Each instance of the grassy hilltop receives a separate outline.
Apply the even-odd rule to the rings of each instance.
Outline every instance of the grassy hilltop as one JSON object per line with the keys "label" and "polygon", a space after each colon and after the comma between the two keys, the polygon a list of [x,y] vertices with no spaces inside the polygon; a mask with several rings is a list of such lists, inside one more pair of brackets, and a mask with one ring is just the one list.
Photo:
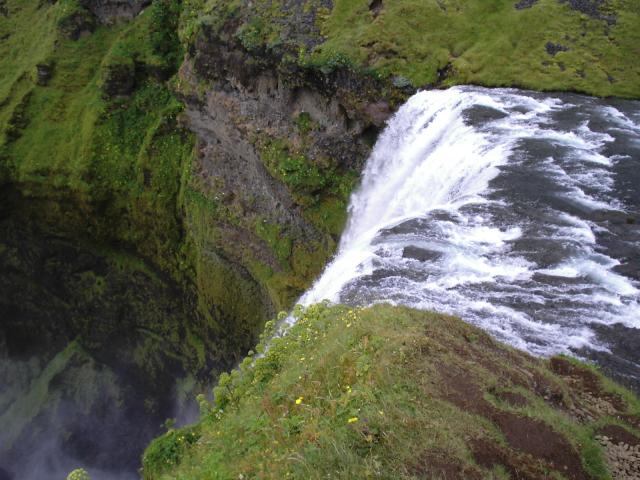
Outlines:
{"label": "grassy hilltop", "polygon": [[151,444],[143,457],[144,479],[364,479],[482,479],[594,479],[631,478],[638,473],[640,454],[640,402],[630,393],[618,387],[591,368],[561,356],[544,361],[499,344],[482,331],[453,317],[382,305],[364,309],[316,305],[299,314],[298,322],[285,337],[275,339],[262,358],[248,357],[237,370],[220,378],[213,406],[201,399],[202,420],[190,428],[171,430]]}

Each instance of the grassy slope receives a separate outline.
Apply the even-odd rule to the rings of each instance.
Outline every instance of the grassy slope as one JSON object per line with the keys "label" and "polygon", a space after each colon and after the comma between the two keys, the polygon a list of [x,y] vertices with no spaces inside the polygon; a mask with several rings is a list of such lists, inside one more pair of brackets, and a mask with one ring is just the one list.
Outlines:
{"label": "grassy slope", "polygon": [[[101,201],[127,219],[108,225],[109,232],[99,232],[104,236],[131,243],[136,243],[135,233],[126,220],[132,223],[153,212],[159,224],[150,227],[167,231],[177,222],[175,198],[180,184],[181,165],[190,159],[192,140],[177,128],[175,118],[181,107],[163,85],[148,77],[141,77],[135,95],[124,101],[104,100],[101,87],[106,66],[125,52],[125,60],[152,64],[152,46],[148,40],[152,11],[132,25],[108,29],[101,26],[92,34],[75,41],[62,38],[58,26],[66,11],[74,8],[74,2],[66,0],[51,6],[37,7],[40,2],[9,2],[10,15],[2,27],[10,29],[11,37],[1,44],[3,58],[17,57],[14,62],[0,62],[0,67],[12,73],[2,77],[0,92],[3,96],[0,130],[4,137],[1,147],[3,171],[11,182],[18,183],[27,195],[40,196],[65,195],[74,197],[89,210]],[[54,76],[47,86],[34,86],[35,65],[42,62],[53,64]],[[156,244],[147,246],[144,256],[161,258],[166,246]],[[143,179],[145,169],[149,180],[145,186]]]}
{"label": "grassy slope", "polygon": [[[327,40],[321,47],[320,56],[342,53],[381,72],[406,76],[415,86],[437,83],[437,70],[451,62],[454,72],[444,84],[474,83],[491,86],[516,86],[546,90],[575,90],[603,96],[610,95],[640,97],[640,65],[634,59],[640,55],[640,9],[634,0],[607,0],[601,8],[602,13],[615,12],[617,19],[615,25],[608,26],[606,21],[572,10],[567,2],[561,4],[556,0],[541,0],[528,9],[516,9],[514,0],[451,0],[433,1],[403,0],[386,2],[376,18],[369,10],[367,0],[336,0],[334,8],[323,27]],[[545,49],[547,41],[569,48],[552,56]]]}
{"label": "grassy slope", "polygon": [[[315,24],[299,27],[299,15],[282,16],[281,9],[299,8],[287,0],[243,2],[235,0],[190,0],[203,14],[196,23],[219,25],[220,17],[240,15],[243,19],[235,34],[250,51],[285,49],[305,65],[329,69],[337,66],[351,65],[382,77],[401,77],[396,80],[397,85],[410,84],[416,88],[470,83],[488,86],[511,86],[542,90],[570,90],[601,96],[640,97],[640,64],[635,60],[640,54],[640,8],[635,0],[606,0],[594,11],[583,12],[572,8],[570,3],[556,0],[538,0],[529,8],[516,9],[517,0],[398,0],[377,2],[372,0],[335,0],[331,9],[324,8],[322,0],[305,0],[302,11],[315,11]],[[546,48],[549,42],[562,48],[552,56]],[[597,2],[579,2],[584,5]]]}
{"label": "grassy slope", "polygon": [[[640,401],[588,368],[560,358],[550,363],[500,345],[483,332],[453,317],[388,306],[358,309],[317,305],[307,310],[286,337],[275,339],[263,358],[245,360],[240,369],[221,377],[213,407],[202,400],[202,418],[196,426],[169,432],[152,443],[144,455],[144,479],[360,478],[506,478],[516,469],[523,478],[610,478],[594,433],[603,425],[613,423],[634,431],[620,416],[630,414],[639,427]],[[560,366],[580,374],[560,376]],[[543,439],[550,449],[535,447],[536,439]],[[593,382],[579,383],[580,375]],[[494,452],[493,458],[486,458],[487,452]]]}

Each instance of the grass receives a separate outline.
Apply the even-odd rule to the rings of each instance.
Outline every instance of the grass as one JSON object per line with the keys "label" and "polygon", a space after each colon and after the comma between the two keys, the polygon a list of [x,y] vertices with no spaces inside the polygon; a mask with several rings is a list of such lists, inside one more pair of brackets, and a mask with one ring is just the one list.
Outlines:
{"label": "grass", "polygon": [[[398,75],[408,78],[415,87],[438,83],[438,72],[451,64],[454,73],[443,81],[445,85],[472,83],[490,86],[517,86],[540,90],[574,90],[602,96],[614,95],[629,97],[640,97],[640,64],[630,60],[640,55],[640,11],[634,1],[610,0],[604,4],[617,15],[616,25],[608,26],[606,21],[592,18],[571,9],[567,2],[561,3],[555,0],[541,0],[528,9],[516,10],[512,0],[454,0],[430,1],[402,0],[385,3],[378,16],[369,11],[367,0],[338,0],[322,28],[326,40],[313,55],[326,59],[338,53],[346,55],[361,65],[373,68],[384,75]],[[554,56],[548,54],[545,47],[548,42],[563,44],[569,49]]]}
{"label": "grass", "polygon": [[[513,384],[526,371],[525,378],[542,378],[564,390],[567,401],[578,401],[574,390],[561,378],[551,372],[543,362],[495,343],[484,333],[453,317],[382,305],[370,308],[327,307],[321,304],[296,313],[299,322],[283,337],[276,335],[265,352],[265,341],[274,333],[275,323],[270,322],[257,349],[263,355],[247,357],[236,371],[222,375],[214,392],[215,402],[211,405],[201,397],[201,421],[185,430],[171,430],[151,444],[143,457],[144,479],[361,478],[420,478],[420,471],[436,475],[442,465],[457,465],[461,472],[481,474],[482,478],[507,478],[501,466],[487,469],[477,464],[472,451],[473,440],[482,438],[508,450],[509,443],[491,419],[453,402],[448,372],[458,370],[484,393],[484,399],[499,411],[549,424],[578,453],[582,467],[594,478],[610,478],[595,436],[595,422],[580,423],[534,390],[535,381],[529,387]],[[503,403],[496,396],[500,390],[519,391],[528,401],[526,406],[518,407]],[[619,387],[610,387],[625,394],[629,413],[640,413],[639,400]],[[535,468],[542,468],[550,477],[564,478],[548,464],[536,458]],[[599,422],[613,421],[605,415]]]}

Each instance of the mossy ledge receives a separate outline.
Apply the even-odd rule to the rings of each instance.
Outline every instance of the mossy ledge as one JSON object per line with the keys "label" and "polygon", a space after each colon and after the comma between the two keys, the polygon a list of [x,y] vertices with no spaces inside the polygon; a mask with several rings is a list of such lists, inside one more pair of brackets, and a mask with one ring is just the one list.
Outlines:
{"label": "mossy ledge", "polygon": [[[637,473],[640,435],[640,403],[634,395],[610,382],[594,368],[567,357],[540,359],[500,344],[484,332],[454,317],[386,305],[354,309],[342,306],[329,307],[323,304],[296,311],[297,323],[284,335],[270,339],[275,324],[269,324],[258,350],[262,355],[248,357],[229,375],[223,375],[214,391],[214,405],[201,398],[201,420],[188,428],[169,431],[150,445],[143,458],[144,479],[268,479],[372,478],[403,479],[436,478],[610,479],[612,470],[618,479],[620,472]],[[629,449],[629,455],[617,456],[617,448]]]}

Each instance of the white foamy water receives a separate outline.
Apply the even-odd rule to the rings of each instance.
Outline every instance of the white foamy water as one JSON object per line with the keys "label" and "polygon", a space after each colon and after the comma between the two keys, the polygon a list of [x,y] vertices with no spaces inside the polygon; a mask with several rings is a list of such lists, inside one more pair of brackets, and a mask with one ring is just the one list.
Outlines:
{"label": "white foamy water", "polygon": [[579,348],[608,349],[593,331],[592,325],[622,323],[629,328],[640,328],[639,281],[621,271],[621,266],[640,263],[640,230],[629,219],[638,214],[638,205],[619,194],[617,170],[632,161],[640,168],[640,127],[625,113],[612,106],[578,96],[563,99],[513,90],[490,90],[472,87],[458,87],[443,91],[418,92],[400,108],[378,140],[364,170],[360,188],[351,197],[348,222],[335,258],[299,303],[307,305],[324,300],[362,305],[385,302],[456,314],[512,344],[536,354],[545,355]]}

